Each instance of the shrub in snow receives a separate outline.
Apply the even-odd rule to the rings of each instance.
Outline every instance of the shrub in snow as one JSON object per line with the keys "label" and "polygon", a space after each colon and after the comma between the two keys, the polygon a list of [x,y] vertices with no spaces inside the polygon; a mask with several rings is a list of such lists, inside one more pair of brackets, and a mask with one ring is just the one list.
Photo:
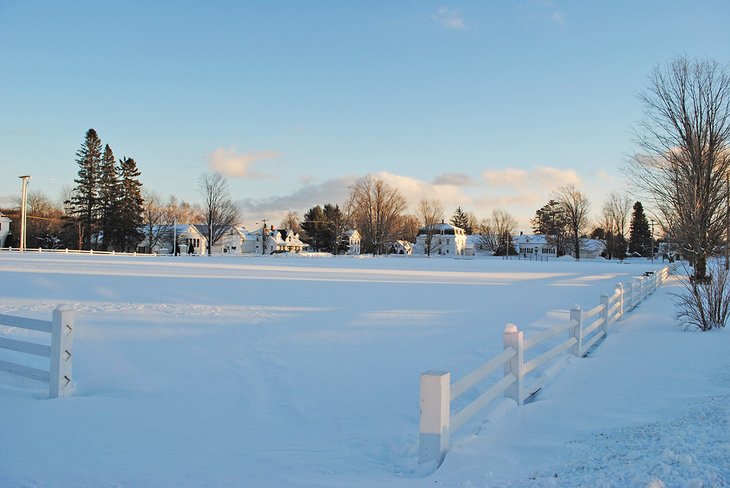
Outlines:
{"label": "shrub in snow", "polygon": [[730,286],[728,282],[729,273],[722,265],[716,263],[708,267],[708,279],[699,281],[688,275],[680,278],[683,288],[682,292],[673,294],[677,308],[676,317],[685,330],[695,328],[705,331],[715,328],[724,328],[730,316]]}

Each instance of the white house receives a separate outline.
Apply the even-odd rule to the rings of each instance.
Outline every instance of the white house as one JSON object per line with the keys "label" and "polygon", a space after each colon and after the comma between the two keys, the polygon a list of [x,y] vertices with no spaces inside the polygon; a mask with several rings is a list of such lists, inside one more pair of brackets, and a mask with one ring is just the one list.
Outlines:
{"label": "white house", "polygon": [[281,229],[274,232],[273,238],[276,243],[276,247],[273,251],[286,252],[301,252],[305,245],[300,239],[299,234],[291,229]]}
{"label": "white house", "polygon": [[247,232],[244,227],[229,226],[225,231],[218,241],[211,249],[211,254],[240,254],[244,253],[246,237]]}
{"label": "white house", "polygon": [[11,219],[7,217],[0,213],[0,247],[6,247],[6,240],[10,232]]}
{"label": "white house", "polygon": [[464,255],[467,242],[467,237],[465,231],[458,227],[442,222],[431,227],[430,229],[426,227],[421,227],[416,238],[415,252],[421,254],[426,254],[426,244],[428,237],[429,229],[432,232],[430,246],[431,250],[430,255],[454,256]]}
{"label": "white house", "polygon": [[517,253],[526,257],[557,257],[557,245],[549,240],[548,236],[540,234],[534,235],[521,234],[513,237],[513,245]]}
{"label": "white house", "polygon": [[175,226],[155,226],[152,233],[160,236],[150,249],[149,237],[146,228],[139,229],[146,234],[144,238],[137,246],[137,252],[144,253],[149,253],[172,254],[174,251],[173,239],[177,236],[178,250],[179,254],[197,254],[199,255],[207,253],[207,238],[195,225],[189,224],[179,224]]}
{"label": "white house", "polygon": [[603,241],[595,239],[581,239],[580,247],[580,254],[581,258],[591,259],[599,257],[603,254],[606,249],[605,243]]}
{"label": "white house", "polygon": [[410,242],[401,240],[397,240],[388,246],[388,254],[413,255],[413,246]]}
{"label": "white house", "polygon": [[[269,254],[277,252],[301,252],[305,245],[299,238],[299,234],[290,229],[277,230],[272,227],[263,231],[262,227],[244,234],[243,248],[245,253],[254,254]],[[262,244],[262,234],[263,232],[264,238]]]}
{"label": "white house", "polygon": [[352,229],[345,232],[343,236],[343,240],[347,247],[346,255],[360,255],[361,251],[361,235],[356,229]]}

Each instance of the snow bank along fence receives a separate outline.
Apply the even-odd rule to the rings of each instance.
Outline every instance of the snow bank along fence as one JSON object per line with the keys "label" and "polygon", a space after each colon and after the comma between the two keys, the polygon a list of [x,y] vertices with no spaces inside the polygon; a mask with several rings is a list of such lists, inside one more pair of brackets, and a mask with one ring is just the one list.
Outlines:
{"label": "snow bank along fence", "polygon": [[[461,379],[452,383],[450,372],[428,371],[420,376],[420,430],[419,463],[441,463],[448,448],[449,435],[471,419],[475,414],[501,396],[513,399],[519,406],[540,389],[545,379],[544,375],[537,377],[534,372],[551,360],[568,351],[578,357],[584,357],[597,342],[607,335],[609,325],[634,308],[667,279],[670,271],[668,266],[654,272],[647,272],[627,285],[619,283],[611,294],[601,294],[599,305],[584,312],[578,304],[571,308],[568,320],[547,330],[533,334],[528,338],[513,324],[507,324],[503,334],[504,346],[503,351]],[[464,395],[484,380],[501,370],[501,379],[455,413],[451,414],[451,403]],[[537,354],[536,350],[542,351],[554,343],[556,338],[562,341],[545,351]],[[560,336],[567,332],[567,339],[563,340]]]}
{"label": "snow bank along fence", "polygon": [[71,307],[62,305],[57,307],[53,312],[51,321],[46,321],[0,314],[0,326],[17,328],[48,333],[52,336],[49,345],[0,337],[0,348],[51,359],[49,371],[0,360],[0,371],[5,371],[17,375],[44,382],[49,383],[49,397],[54,398],[69,394],[71,389],[72,371],[72,352],[75,312]]}

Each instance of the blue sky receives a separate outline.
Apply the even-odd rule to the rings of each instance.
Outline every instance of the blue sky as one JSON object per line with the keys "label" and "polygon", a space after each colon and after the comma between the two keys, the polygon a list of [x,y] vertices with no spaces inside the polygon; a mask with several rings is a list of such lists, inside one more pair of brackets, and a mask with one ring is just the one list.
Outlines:
{"label": "blue sky", "polygon": [[414,207],[421,197],[440,197],[448,216],[458,204],[482,218],[498,207],[518,215],[523,225],[559,185],[572,182],[588,195],[597,214],[607,191],[627,189],[618,169],[635,148],[630,131],[642,114],[636,94],[644,88],[651,69],[679,54],[712,58],[728,64],[730,5],[727,1],[451,1],[423,1],[57,2],[0,0],[0,204],[20,194],[20,174],[32,174],[30,187],[58,199],[63,186],[72,186],[78,168],[74,160],[85,131],[92,126],[119,156],[136,158],[145,186],[165,198],[171,194],[188,201],[199,201],[198,177],[213,168],[228,175],[233,198],[241,202],[244,222],[251,225],[263,217],[277,219],[290,209],[301,214],[312,205],[342,202],[354,177],[376,174],[402,190]]}

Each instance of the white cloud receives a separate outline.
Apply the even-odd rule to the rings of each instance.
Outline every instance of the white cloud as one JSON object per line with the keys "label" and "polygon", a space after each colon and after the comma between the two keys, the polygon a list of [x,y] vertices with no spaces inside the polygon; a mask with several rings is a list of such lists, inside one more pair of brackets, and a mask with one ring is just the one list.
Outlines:
{"label": "white cloud", "polygon": [[549,16],[550,21],[557,25],[561,25],[561,26],[565,24],[565,18],[563,13],[561,12],[552,12]]}
{"label": "white cloud", "polygon": [[499,170],[485,170],[482,175],[484,180],[488,185],[498,187],[523,187],[527,185],[533,188],[547,189],[552,190],[569,183],[580,185],[580,178],[576,171],[549,167],[545,166],[538,166],[529,170],[518,168],[507,168]]}
{"label": "white cloud", "polygon": [[566,22],[566,18],[564,13],[556,3],[550,0],[527,0],[518,5],[518,9],[524,13],[527,18],[543,23],[549,23],[558,26],[563,26]]}
{"label": "white cloud", "polygon": [[450,9],[446,7],[440,7],[435,14],[431,15],[431,19],[448,29],[459,30],[467,28],[462,11],[459,9]]}
{"label": "white cloud", "polygon": [[525,170],[514,168],[508,168],[500,170],[485,170],[482,175],[484,179],[489,185],[501,187],[504,186],[514,186],[525,182],[528,174]]}
{"label": "white cloud", "polygon": [[[609,189],[605,177],[610,175],[594,173],[586,176],[587,181],[583,182],[575,170],[538,166],[531,169],[510,168],[484,171],[483,182],[476,182],[472,185],[444,184],[448,179],[455,183],[464,183],[470,180],[462,175],[450,177],[443,175],[430,182],[410,176],[386,172],[373,173],[372,177],[380,179],[399,190],[407,200],[410,212],[415,214],[418,203],[421,199],[440,199],[445,212],[444,218],[449,219],[456,207],[460,206],[466,211],[472,212],[479,218],[488,217],[494,209],[503,209],[514,215],[519,221],[519,230],[530,231],[530,220],[538,209],[548,202],[554,190],[563,185],[573,183],[588,196],[597,208]],[[297,212],[301,216],[313,206],[329,203],[343,205],[349,195],[349,188],[360,175],[346,175],[314,184],[307,178],[300,180],[309,182],[287,195],[273,195],[269,198],[249,199],[240,201],[246,223],[251,228],[264,217],[276,226],[289,211]]]}
{"label": "white cloud", "polygon": [[358,176],[352,175],[346,175],[316,184],[306,184],[292,193],[285,195],[277,195],[266,198],[254,199],[245,199],[238,202],[242,210],[244,219],[250,228],[252,222],[259,221],[264,217],[276,226],[290,210],[298,212],[300,216],[309,209],[317,205],[323,205],[328,203],[342,205],[346,200],[349,192],[348,187],[353,184]]}
{"label": "white cloud", "polygon": [[268,151],[237,154],[234,148],[227,149],[223,148],[218,148],[208,155],[209,168],[213,171],[232,178],[256,179],[269,178],[274,176],[252,170],[251,167],[261,161],[277,158],[280,155],[274,151]]}
{"label": "white cloud", "polygon": [[441,201],[448,215],[450,207],[467,206],[474,200],[465,194],[459,187],[448,185],[438,185],[411,177],[385,172],[381,172],[373,175],[373,177],[381,179],[388,184],[396,188],[401,192],[408,202],[413,212],[421,199],[437,199]]}

